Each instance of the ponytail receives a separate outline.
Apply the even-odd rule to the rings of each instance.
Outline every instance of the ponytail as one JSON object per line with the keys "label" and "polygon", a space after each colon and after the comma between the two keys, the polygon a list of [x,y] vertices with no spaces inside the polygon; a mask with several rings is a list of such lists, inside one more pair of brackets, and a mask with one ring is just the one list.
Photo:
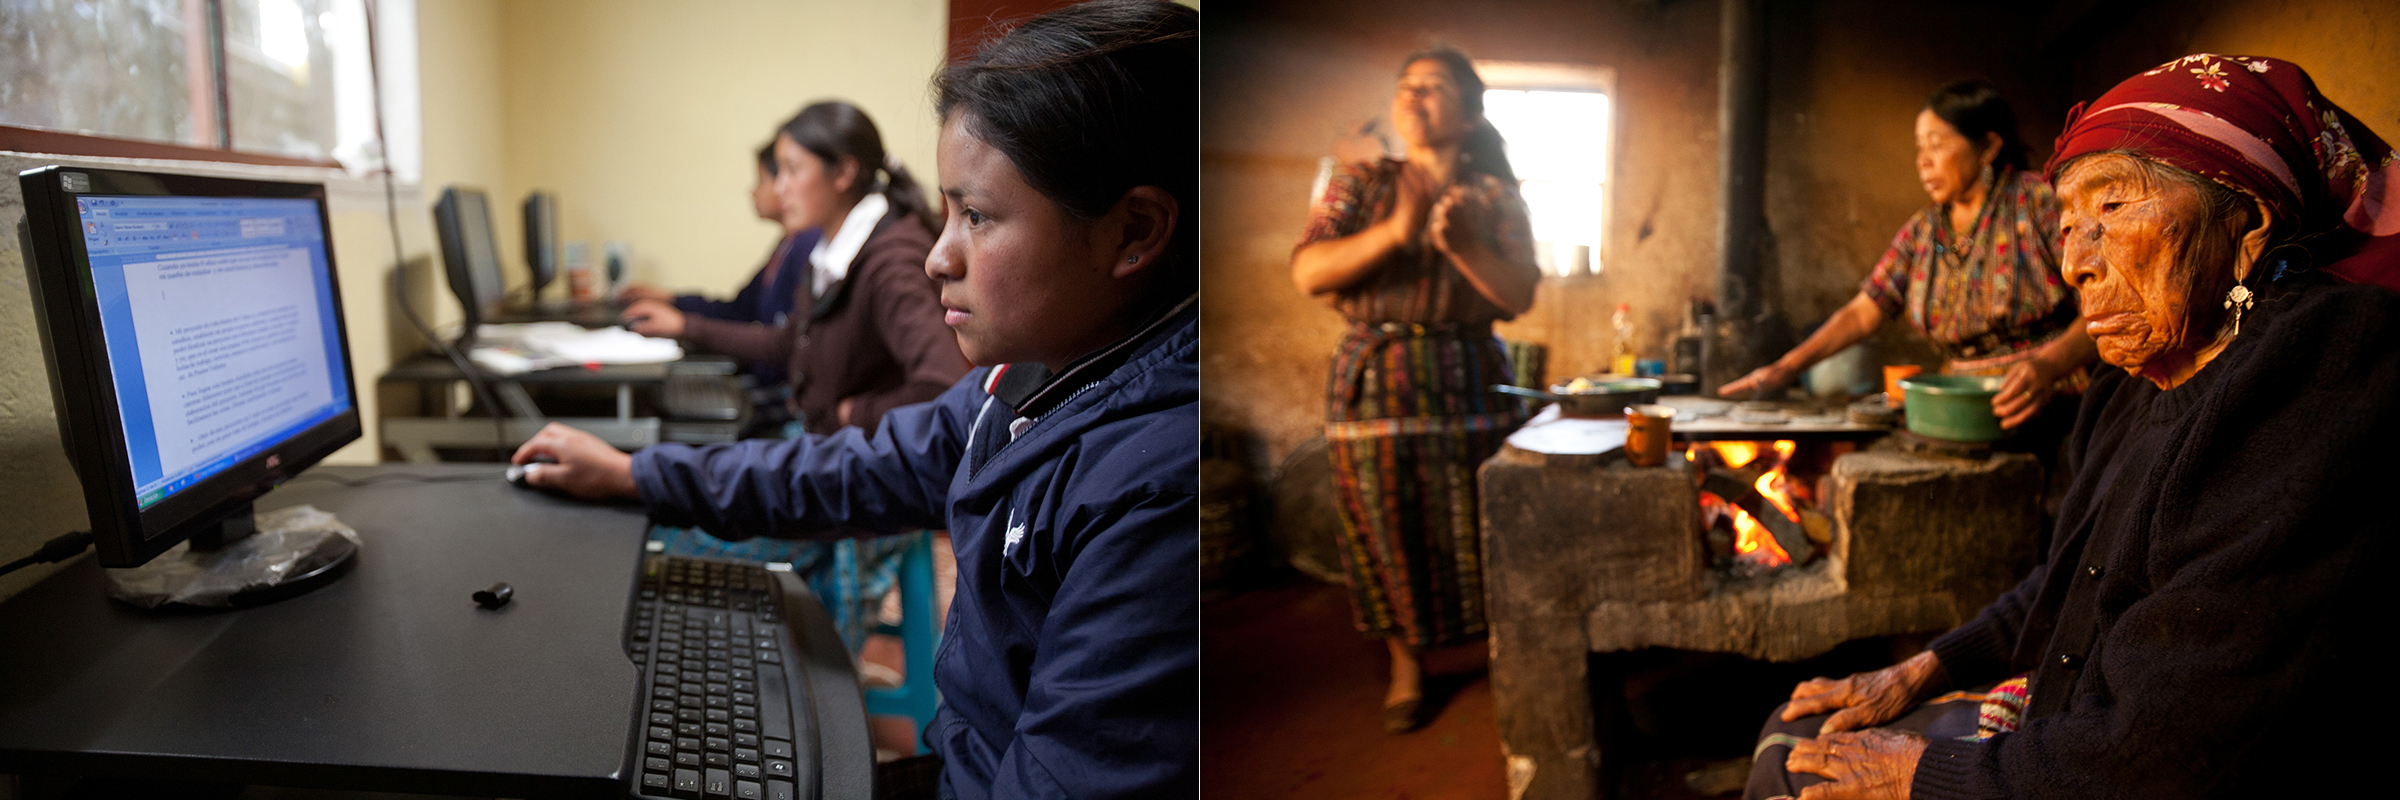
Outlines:
{"label": "ponytail", "polygon": [[922,187],[913,177],[910,172],[895,159],[887,159],[880,170],[885,176],[882,192],[892,208],[904,210],[930,233],[939,236],[940,224],[931,211]]}
{"label": "ponytail", "polygon": [[[910,214],[930,233],[939,234],[939,225],[930,212],[922,189],[903,167],[887,155],[877,127],[864,111],[847,102],[835,100],[810,104],[781,126],[778,132],[828,165],[837,165],[846,158],[859,164],[859,178],[853,189],[854,198],[880,189],[894,208]],[[878,172],[886,178],[882,182],[875,181]]]}

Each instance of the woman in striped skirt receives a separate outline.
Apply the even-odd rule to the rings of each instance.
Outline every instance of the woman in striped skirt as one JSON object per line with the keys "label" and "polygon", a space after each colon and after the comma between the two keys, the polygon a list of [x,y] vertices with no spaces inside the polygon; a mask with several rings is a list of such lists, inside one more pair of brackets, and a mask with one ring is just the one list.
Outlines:
{"label": "woman in striped skirt", "polygon": [[1407,58],[1392,105],[1393,128],[1408,148],[1406,159],[1381,158],[1348,165],[1329,182],[1292,261],[1297,288],[1332,304],[1352,322],[1334,360],[1328,391],[1328,440],[1345,536],[1343,559],[1359,630],[1387,641],[1393,666],[1384,711],[1385,730],[1402,733],[1422,724],[1420,651],[1474,639],[1485,631],[1475,469],[1523,419],[1516,402],[1487,388],[1510,380],[1508,360],[1490,325],[1528,310],[1538,281],[1527,214],[1499,136],[1482,117],[1483,85],[1465,55],[1446,47]]}

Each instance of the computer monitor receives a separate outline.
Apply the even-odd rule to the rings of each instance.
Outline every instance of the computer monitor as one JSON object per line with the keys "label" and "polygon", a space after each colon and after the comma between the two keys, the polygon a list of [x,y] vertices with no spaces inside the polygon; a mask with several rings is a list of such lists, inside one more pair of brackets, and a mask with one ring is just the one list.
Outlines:
{"label": "computer monitor", "polygon": [[534,191],[527,195],[522,207],[525,256],[531,275],[531,294],[538,299],[542,290],[556,277],[559,252],[559,234],[556,218],[556,202],[553,196],[544,191]]}
{"label": "computer monitor", "polygon": [[19,225],[63,443],[82,484],[100,565],[138,567],[187,538],[203,546],[249,534],[253,500],[361,435],[361,424],[330,242],[323,186],[317,185],[53,166],[20,173],[26,212]]}
{"label": "computer monitor", "polygon": [[446,187],[434,209],[435,224],[450,287],[462,307],[464,325],[457,345],[463,350],[472,344],[477,327],[485,320],[498,317],[504,306],[504,287],[496,241],[485,195],[478,189],[460,186]]}

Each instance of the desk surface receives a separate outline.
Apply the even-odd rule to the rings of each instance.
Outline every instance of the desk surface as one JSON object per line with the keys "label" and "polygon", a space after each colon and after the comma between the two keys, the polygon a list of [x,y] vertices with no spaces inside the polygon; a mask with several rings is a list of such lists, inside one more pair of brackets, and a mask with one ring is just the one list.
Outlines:
{"label": "desk surface", "polygon": [[[453,794],[623,797],[621,774],[638,701],[638,671],[622,651],[622,629],[646,525],[638,509],[577,503],[506,485],[496,465],[319,467],[260,499],[261,510],[307,502],[334,513],[363,536],[359,560],[348,575],[312,593],[241,611],[149,613],[107,599],[103,572],[87,558],[0,605],[0,771],[61,771],[175,779]],[[495,581],[512,583],[516,600],[495,612],[478,609],[469,595]],[[350,488],[322,477],[481,476],[491,479],[434,483],[396,479]]]}
{"label": "desk surface", "polygon": [[[596,367],[568,366],[533,371],[512,375],[492,375],[493,379],[511,381],[529,385],[654,383],[664,382],[669,374],[670,362],[644,364],[602,365]],[[378,380],[382,383],[415,383],[463,380],[463,376],[455,364],[445,357],[431,354],[421,354],[393,365]]]}

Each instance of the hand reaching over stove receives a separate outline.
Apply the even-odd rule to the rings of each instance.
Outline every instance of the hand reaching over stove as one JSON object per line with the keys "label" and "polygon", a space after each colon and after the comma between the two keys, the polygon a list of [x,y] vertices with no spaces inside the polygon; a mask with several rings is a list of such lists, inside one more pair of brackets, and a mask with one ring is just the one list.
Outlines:
{"label": "hand reaching over stove", "polygon": [[1821,726],[1820,735],[1872,727],[1898,718],[1943,688],[1949,681],[1933,651],[1924,651],[1898,664],[1876,671],[1855,674],[1841,679],[1814,678],[1797,686],[1781,715],[1782,721],[1791,722],[1822,713],[1834,712]]}

